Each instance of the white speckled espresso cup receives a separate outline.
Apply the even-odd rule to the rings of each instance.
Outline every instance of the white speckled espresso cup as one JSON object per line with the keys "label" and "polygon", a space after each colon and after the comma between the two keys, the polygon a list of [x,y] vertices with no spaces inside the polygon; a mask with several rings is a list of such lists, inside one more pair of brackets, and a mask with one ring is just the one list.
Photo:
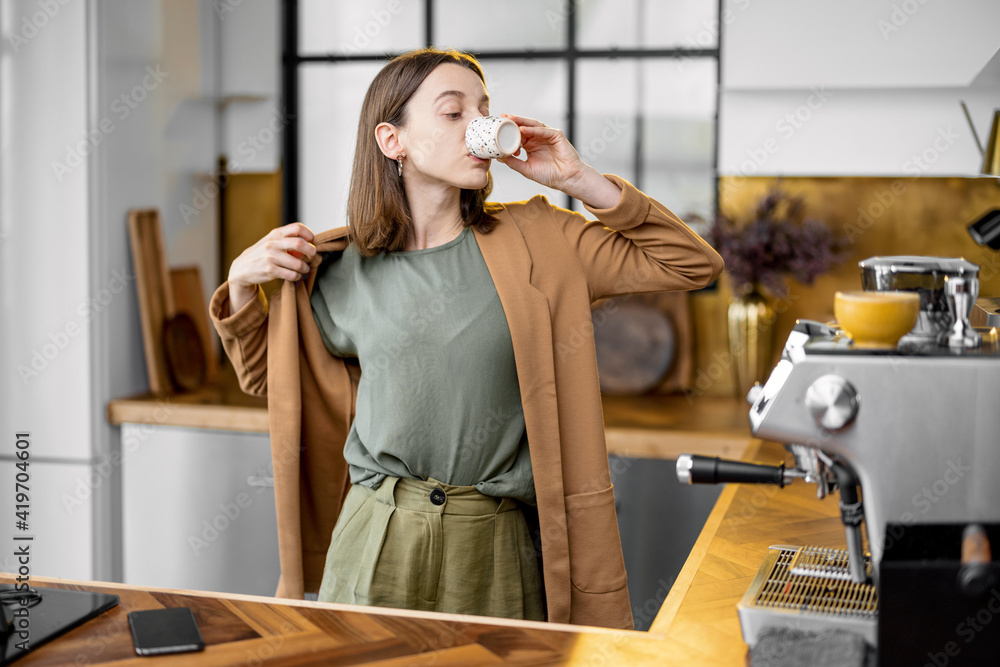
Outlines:
{"label": "white speckled espresso cup", "polygon": [[517,124],[510,119],[498,116],[487,116],[473,119],[469,124],[466,131],[466,144],[471,154],[482,159],[489,159],[507,157],[516,154],[521,146],[520,130]]}

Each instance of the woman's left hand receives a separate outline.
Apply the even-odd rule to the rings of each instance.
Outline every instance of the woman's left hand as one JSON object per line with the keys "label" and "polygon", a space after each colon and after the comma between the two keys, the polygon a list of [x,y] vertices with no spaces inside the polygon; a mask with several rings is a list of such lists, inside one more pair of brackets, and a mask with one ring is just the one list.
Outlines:
{"label": "woman's left hand", "polygon": [[513,156],[497,159],[524,176],[545,186],[560,190],[578,177],[586,166],[561,130],[549,127],[534,119],[508,114],[499,115],[512,120],[519,126],[521,133],[522,148],[527,154],[527,159],[522,161]]}
{"label": "woman's left hand", "polygon": [[508,114],[499,114],[517,123],[521,131],[522,147],[528,158],[523,161],[513,156],[497,159],[520,174],[545,186],[559,190],[586,203],[597,204],[596,208],[609,208],[617,202],[621,191],[592,167],[584,163],[562,131],[545,125],[534,119]]}

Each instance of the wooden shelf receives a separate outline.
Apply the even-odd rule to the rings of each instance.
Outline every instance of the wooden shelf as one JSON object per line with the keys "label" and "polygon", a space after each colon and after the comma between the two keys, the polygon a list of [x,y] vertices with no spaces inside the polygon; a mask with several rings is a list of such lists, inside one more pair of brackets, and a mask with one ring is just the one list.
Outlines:
{"label": "wooden shelf", "polygon": [[[745,403],[735,398],[675,395],[650,394],[636,397],[603,396],[602,400],[607,443],[609,454],[637,458],[675,459],[683,452],[730,457],[738,457],[751,440]],[[220,366],[217,380],[195,392],[157,395],[149,393],[110,401],[107,407],[107,417],[111,424],[137,423],[261,433],[269,433],[267,398],[250,396],[241,391],[231,365]]]}
{"label": "wooden shelf", "polygon": [[107,418],[111,424],[136,423],[260,433],[269,433],[267,401],[265,397],[257,397],[246,394],[240,389],[235,373],[230,365],[226,364],[220,367],[216,380],[193,393],[155,394],[150,393],[109,401],[107,408]]}

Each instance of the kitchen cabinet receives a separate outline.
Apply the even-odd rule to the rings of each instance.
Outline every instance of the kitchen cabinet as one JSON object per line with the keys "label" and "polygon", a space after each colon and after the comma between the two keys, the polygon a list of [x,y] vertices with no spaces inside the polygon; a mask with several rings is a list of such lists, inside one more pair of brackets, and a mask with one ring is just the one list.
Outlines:
{"label": "kitchen cabinet", "polygon": [[821,5],[783,0],[768,3],[728,0],[721,11],[722,67],[719,114],[719,174],[740,177],[795,175],[821,176],[977,177],[982,158],[958,101],[965,99],[982,142],[1000,95],[1000,66],[994,27],[1000,23],[1000,4],[963,0],[945,4],[919,0],[849,0]]}
{"label": "kitchen cabinet", "polygon": [[[15,555],[16,549],[25,544],[29,549],[29,567],[31,573],[55,574],[65,577],[91,579],[98,570],[96,549],[103,531],[108,530],[109,498],[113,469],[106,460],[78,461],[71,459],[59,461],[30,462],[29,505],[26,530],[18,530],[15,523],[14,460],[0,459],[0,468],[4,479],[0,507],[6,520],[0,523],[0,542],[6,546],[0,553],[0,571],[16,572],[21,564]],[[33,451],[42,450],[41,443],[33,439]],[[14,542],[27,536],[34,538],[29,542]]]}
{"label": "kitchen cabinet", "polygon": [[123,581],[127,584],[273,596],[280,572],[269,438],[266,434],[219,431],[125,422],[122,426],[122,495]]}
{"label": "kitchen cabinet", "polygon": [[647,631],[683,566],[718,498],[723,487],[710,485],[680,485],[675,474],[676,459],[644,459],[610,456],[609,463],[615,495],[615,504],[628,580],[628,587],[636,631]]}
{"label": "kitchen cabinet", "polygon": [[721,94],[719,173],[736,179],[762,176],[965,177],[977,176],[982,159],[958,100],[965,99],[982,142],[992,116],[992,108],[1000,97],[995,89],[924,89],[878,90],[815,88],[811,89],[762,91],[724,89]]}
{"label": "kitchen cabinet", "polygon": [[945,3],[922,0],[842,0],[836,3],[806,3],[793,0],[772,0],[763,3],[746,0],[724,0],[721,15],[723,43],[722,78],[725,89],[758,90],[807,90],[813,87],[884,89],[968,87],[997,51],[996,25],[1000,25],[1000,3],[971,0],[955,0]]}

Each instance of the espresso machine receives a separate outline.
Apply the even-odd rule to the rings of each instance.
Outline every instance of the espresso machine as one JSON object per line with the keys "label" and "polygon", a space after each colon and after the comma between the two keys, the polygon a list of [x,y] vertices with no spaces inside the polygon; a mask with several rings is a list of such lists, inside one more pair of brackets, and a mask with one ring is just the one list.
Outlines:
{"label": "espresso machine", "polygon": [[783,545],[772,547],[738,608],[744,639],[752,647],[763,632],[776,626],[816,632],[835,627],[859,635],[878,652],[879,665],[996,665],[1000,655],[1000,564],[993,559],[989,544],[1000,545],[1000,349],[995,328],[973,327],[967,318],[978,293],[978,266],[961,259],[922,257],[876,257],[860,262],[863,288],[870,291],[913,290],[922,296],[918,324],[893,350],[860,349],[834,325],[798,320],[765,384],[753,387],[748,396],[750,429],[755,437],[783,443],[794,454],[795,467],[767,466],[688,455],[678,457],[677,477],[683,483],[751,482],[784,485],[796,479],[816,484],[818,499],[839,492],[841,517],[845,526],[845,550]]}

